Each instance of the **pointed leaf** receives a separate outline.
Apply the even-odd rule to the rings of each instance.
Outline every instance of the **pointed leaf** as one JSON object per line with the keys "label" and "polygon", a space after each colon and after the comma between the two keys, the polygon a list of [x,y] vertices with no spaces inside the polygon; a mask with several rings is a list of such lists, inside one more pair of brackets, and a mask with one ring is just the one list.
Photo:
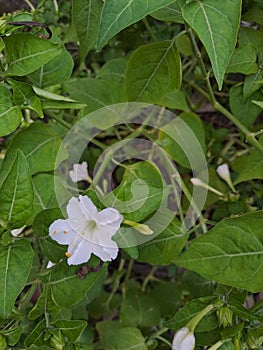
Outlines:
{"label": "pointed leaf", "polygon": [[[53,124],[44,124],[39,122],[35,122],[27,128],[21,131],[13,138],[7,151],[3,165],[1,177],[5,171],[6,167],[10,166],[14,158],[18,148],[24,152],[29,165],[31,175],[32,174],[45,171],[54,170],[55,167],[57,154],[62,142],[61,138],[64,136],[65,130],[64,128]],[[67,156],[66,150],[64,154],[64,160]]]}
{"label": "pointed leaf", "polygon": [[158,20],[172,22],[179,23],[184,23],[181,10],[177,2],[174,2],[150,14],[152,17],[157,19]]}
{"label": "pointed leaf", "polygon": [[145,343],[145,340],[139,329],[134,327],[122,327],[118,321],[103,321],[98,323],[97,323],[96,327],[100,336],[100,341],[101,349],[114,350],[147,350],[148,348]]}
{"label": "pointed leaf", "polygon": [[175,1],[173,0],[153,0],[145,2],[142,7],[142,0],[105,0],[103,8],[100,22],[100,26],[97,43],[97,50],[101,50],[102,48],[108,40],[123,29],[134,23],[138,21],[152,12],[157,10]]}
{"label": "pointed leaf", "polygon": [[21,122],[22,118],[22,114],[20,109],[18,106],[14,106],[12,102],[12,97],[8,88],[2,85],[0,85],[0,137],[5,136],[9,134],[14,131],[18,127]]}
{"label": "pointed leaf", "polygon": [[237,37],[240,19],[242,0],[207,0],[203,1],[199,0],[187,4],[185,0],[178,0],[179,4],[181,5],[184,19],[195,31],[202,42],[207,52],[211,62],[214,74],[220,90],[222,88],[224,76],[236,44]]}
{"label": "pointed leaf", "polygon": [[74,64],[73,59],[70,53],[69,53],[64,47],[60,53],[38,69],[33,72],[26,77],[32,84],[39,88],[43,89],[49,86],[52,86],[57,84],[61,84],[67,81],[71,76]]}
{"label": "pointed leaf", "polygon": [[261,91],[256,91],[251,95],[245,98],[243,91],[243,85],[235,85],[230,90],[230,97],[229,95],[230,108],[235,117],[244,125],[248,127],[251,127],[259,115],[261,111],[260,107],[252,102],[252,100],[258,100],[263,99],[263,95]]}
{"label": "pointed leaf", "polygon": [[84,115],[95,110],[109,105],[126,101],[123,90],[124,90],[123,84],[110,81],[111,80],[103,80],[88,78],[78,79],[72,80],[65,84],[65,86],[70,96],[79,102],[87,104]]}
{"label": "pointed leaf", "polygon": [[[163,265],[170,264],[174,257],[180,253],[184,245],[186,244],[189,234],[181,232],[181,226],[176,218],[175,218],[171,224],[162,232],[158,236],[152,240],[138,247],[139,251],[139,261],[143,261],[149,263],[153,265]],[[161,229],[164,225],[159,220],[153,221],[153,225],[152,226],[156,229],[159,225]],[[164,215],[166,214],[164,211]]]}
{"label": "pointed leaf", "polygon": [[138,101],[152,103],[158,103],[163,96],[175,90],[180,88],[181,82],[181,64],[180,57],[175,45],[175,41],[165,41],[156,43],[139,47],[131,56],[126,71],[126,90],[129,101]]}
{"label": "pointed leaf", "polygon": [[0,306],[0,313],[1,317],[8,317],[13,307],[15,301],[17,297],[24,287],[30,271],[32,265],[34,253],[29,242],[29,241],[23,239],[19,240],[16,240],[15,243],[7,247],[0,246],[0,297],[1,301]]}
{"label": "pointed leaf", "polygon": [[100,23],[98,19],[100,18],[101,13],[103,4],[101,0],[73,0],[72,9],[72,15],[74,26],[75,27],[80,44],[80,60],[83,64],[89,51],[95,47],[96,42]]}
{"label": "pointed leaf", "polygon": [[53,325],[57,328],[62,331],[62,332],[70,341],[74,343],[78,338],[86,326],[87,326],[87,322],[83,320],[58,320],[51,324]]}
{"label": "pointed leaf", "polygon": [[28,74],[34,71],[49,61],[60,53],[62,49],[62,44],[58,43],[53,43],[45,39],[41,39],[29,33],[17,33],[4,38],[7,61],[9,65],[7,71],[3,72],[3,76],[23,76]]}
{"label": "pointed leaf", "polygon": [[26,224],[27,222],[32,216],[33,211],[32,204],[34,196],[33,189],[28,163],[26,159],[24,154],[19,150],[17,150],[14,160],[7,169],[5,177],[2,182],[0,188],[0,219],[4,225],[11,223],[13,227],[18,228]]}
{"label": "pointed leaf", "polygon": [[12,79],[8,79],[8,81],[12,87],[13,91],[13,99],[14,103],[28,109],[33,110],[42,118],[44,117],[43,113],[40,99],[38,98],[30,85],[26,83],[17,81]]}
{"label": "pointed leaf", "polygon": [[216,281],[223,284],[251,291],[252,292],[257,292],[263,289],[263,282],[262,278],[263,270],[263,234],[262,230],[263,218],[263,211],[253,213],[249,213],[242,216],[224,220],[219,223],[209,232],[194,240],[187,251],[173,261],[180,266],[196,272],[202,276]]}
{"label": "pointed leaf", "polygon": [[[77,275],[78,270],[82,266],[69,266],[64,262],[55,265],[51,272],[47,282],[51,287],[51,291],[52,297],[57,306],[67,308],[75,304],[84,297],[87,293],[91,300],[100,290],[105,280],[107,272],[106,266],[102,267],[101,271],[95,272],[91,272],[86,275],[84,279],[80,279]],[[88,263],[89,266],[94,266],[98,265],[98,259],[91,259]],[[65,249],[66,252],[66,246]]]}
{"label": "pointed leaf", "polygon": [[[253,149],[249,155],[247,155],[247,154],[237,158],[236,159],[233,164],[233,170],[237,172],[238,174],[237,178],[235,179],[234,184],[237,184],[241,182],[250,180],[255,179],[263,179],[263,160],[262,153],[261,153],[257,150]],[[262,146],[263,144],[263,138],[262,135],[259,141]],[[262,109],[263,107],[263,102],[262,104]]]}

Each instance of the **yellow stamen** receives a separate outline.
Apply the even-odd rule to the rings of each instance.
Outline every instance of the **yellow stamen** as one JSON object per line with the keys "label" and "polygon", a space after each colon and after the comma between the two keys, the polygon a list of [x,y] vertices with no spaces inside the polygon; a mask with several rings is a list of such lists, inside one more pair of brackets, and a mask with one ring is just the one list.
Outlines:
{"label": "yellow stamen", "polygon": [[62,232],[65,234],[69,233],[65,230]]}
{"label": "yellow stamen", "polygon": [[54,236],[57,232],[56,229],[55,231],[53,231]]}
{"label": "yellow stamen", "polygon": [[66,252],[65,255],[68,259],[69,258],[71,257],[71,254],[68,252]]}

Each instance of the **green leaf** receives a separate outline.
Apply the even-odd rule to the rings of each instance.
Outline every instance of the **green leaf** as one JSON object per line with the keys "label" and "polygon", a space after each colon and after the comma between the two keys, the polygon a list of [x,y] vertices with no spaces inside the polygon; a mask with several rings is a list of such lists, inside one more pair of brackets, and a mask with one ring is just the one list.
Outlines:
{"label": "green leaf", "polygon": [[100,338],[100,342],[101,348],[109,350],[148,350],[145,344],[145,340],[139,329],[134,327],[121,327],[118,321],[103,321],[98,323],[97,323],[96,327],[99,333]]}
{"label": "green leaf", "polygon": [[183,92],[181,91],[174,91],[165,95],[160,99],[158,104],[164,107],[166,107],[170,109],[176,109],[188,112],[189,110],[188,106],[187,105],[185,96]]}
{"label": "green leaf", "polygon": [[257,72],[246,77],[244,81],[243,91],[243,95],[245,99],[246,99],[261,88],[263,84],[263,73],[261,69],[258,69]]}
{"label": "green leaf", "polygon": [[41,66],[41,67],[30,74],[27,75],[27,80],[37,87],[43,89],[47,87],[63,83],[67,81],[71,76],[74,65],[73,59],[70,53],[63,47],[62,51],[58,55],[53,58],[47,63]]}
{"label": "green leaf", "polygon": [[[234,184],[237,184],[241,182],[250,180],[255,179],[263,179],[263,160],[262,153],[261,153],[257,150],[253,149],[250,154],[246,155],[236,158],[232,166],[233,170],[237,172],[238,174],[237,178],[235,179]],[[262,146],[263,144],[263,138],[262,135],[259,141]],[[263,104],[261,101],[262,105],[262,109],[263,108]]]}
{"label": "green leaf", "polygon": [[8,343],[9,346],[13,346],[16,345],[20,338],[23,332],[24,328],[22,325],[12,328],[10,328],[5,330],[1,330],[0,333],[6,336]]}
{"label": "green leaf", "polygon": [[[174,130],[174,134],[172,137],[173,129],[171,126],[173,124],[173,120],[172,122],[168,124],[161,128],[161,133],[160,131],[159,137],[161,141],[161,145],[170,156],[181,165],[187,168],[191,168],[189,161],[184,149],[182,149],[176,141],[177,140],[176,129]],[[205,134],[203,124],[199,116],[194,113],[189,112],[185,112],[180,114],[179,118],[189,126],[193,133],[193,134],[204,152],[206,147],[205,138]],[[174,121],[174,125],[176,125],[176,121]]]}
{"label": "green leaf", "polygon": [[20,109],[18,106],[14,106],[12,102],[12,97],[10,92],[7,87],[1,84],[0,87],[0,137],[5,136],[9,134],[15,130],[20,125],[22,118],[22,114]]}
{"label": "green leaf", "polygon": [[34,92],[32,88],[29,84],[22,82],[16,81],[12,79],[9,79],[8,81],[12,87],[13,91],[13,100],[15,104],[20,105],[21,105],[21,107],[33,110],[38,114],[40,118],[44,117],[40,100]]}
{"label": "green leaf", "polygon": [[44,110],[47,109],[80,109],[87,106],[84,104],[74,102],[70,102],[56,101],[42,100],[42,107]]}
{"label": "green leaf", "polygon": [[194,1],[188,4],[183,0],[179,0],[178,2],[181,6],[184,19],[194,30],[202,42],[207,52],[211,62],[214,74],[218,84],[219,89],[221,90],[223,83],[224,76],[234,50],[236,43],[240,20],[241,8],[242,0],[222,0],[220,1],[216,0]]}
{"label": "green leaf", "polygon": [[124,94],[124,89],[123,84],[118,83],[107,80],[103,80],[88,78],[78,79],[72,80],[66,83],[65,86],[70,96],[74,99],[78,101],[87,105],[85,112],[86,114],[98,109],[109,105],[126,101]]}
{"label": "green leaf", "polygon": [[1,317],[8,317],[11,312],[17,297],[24,287],[30,272],[34,256],[34,252],[29,241],[24,239],[20,239],[15,241],[15,243],[7,247],[0,246],[0,296],[1,300],[0,307],[0,313]]}
{"label": "green leaf", "polygon": [[256,63],[257,57],[257,51],[255,47],[251,44],[246,44],[235,49],[228,66],[226,72],[227,73],[236,73],[249,74],[256,73],[258,69],[258,67]]}
{"label": "green leaf", "polygon": [[101,0],[73,0],[72,9],[72,17],[75,29],[76,30],[80,45],[80,64],[85,63],[86,56],[91,49],[95,48],[99,27],[100,23],[99,20],[101,13],[103,4]]}
{"label": "green leaf", "polygon": [[0,196],[1,200],[0,205],[0,219],[4,225],[11,224],[14,228],[18,228],[26,224],[32,216],[33,212],[32,204],[34,196],[31,178],[28,163],[22,151],[17,150],[13,161],[8,168],[0,186]]}
{"label": "green leaf", "polygon": [[124,214],[125,218],[136,222],[140,222],[159,208],[163,199],[164,191],[161,175],[156,167],[151,163],[147,161],[142,161],[126,167],[121,184],[116,189],[116,190],[104,198],[104,204],[110,207],[112,206]]}
{"label": "green leaf", "polygon": [[17,33],[4,38],[6,55],[8,65],[8,69],[3,74],[3,76],[23,76],[28,74],[34,71],[49,61],[56,56],[61,53],[62,48],[62,44],[58,43],[53,43],[45,39],[41,39],[29,33]]}
{"label": "green leaf", "polygon": [[127,64],[128,63],[127,59],[122,57],[123,58],[119,58],[113,59],[105,63],[99,71],[96,77],[104,80],[108,80],[113,81],[117,83],[124,83],[125,75]]}
{"label": "green leaf", "polygon": [[239,29],[239,35],[238,42],[241,47],[247,44],[251,44],[252,45],[259,51],[263,44],[263,33],[250,27],[245,27],[241,26]]}
{"label": "green leaf", "polygon": [[[45,327],[45,319],[42,319],[35,327],[31,332],[26,338],[24,342],[26,348],[30,348],[31,349],[31,345],[35,345],[35,347],[32,347],[32,349],[39,349],[42,347],[40,346],[44,344],[44,333],[46,328]],[[47,346],[46,349],[49,349]]]}
{"label": "green leaf", "polygon": [[181,84],[181,64],[180,57],[175,45],[175,41],[164,41],[157,43],[151,44],[140,47],[134,51],[129,60],[126,72],[126,90],[129,101],[138,101],[158,104],[159,100],[165,95],[176,89],[179,89]]}
{"label": "green leaf", "polygon": [[[152,240],[138,247],[139,251],[139,256],[138,260],[143,261],[149,263],[153,265],[161,265],[170,264],[174,257],[179,254],[186,243],[189,235],[188,233],[181,233],[181,227],[180,222],[175,218],[171,224],[162,232],[158,236]],[[161,230],[163,223],[158,220],[152,222],[153,229],[157,229],[159,225]],[[164,211],[164,215],[166,214]]]}
{"label": "green leaf", "polygon": [[56,320],[56,321],[51,324],[60,330],[61,330],[64,335],[69,339],[69,341],[75,343],[78,338],[84,329],[87,325],[87,322],[83,320]]}
{"label": "green leaf", "polygon": [[235,117],[244,125],[248,127],[251,127],[259,115],[261,111],[260,107],[259,107],[252,102],[252,100],[259,100],[263,98],[263,95],[261,91],[257,91],[248,97],[246,99],[243,94],[243,88],[242,84],[237,86],[233,86],[230,90],[230,95],[229,99],[230,105],[231,110]]}
{"label": "green leaf", "polygon": [[[55,265],[50,272],[47,282],[47,284],[51,286],[51,291],[52,297],[55,303],[59,306],[63,308],[68,308],[75,304],[80,300],[87,294],[91,300],[99,291],[100,291],[105,279],[107,274],[107,269],[105,265],[99,272],[91,272],[86,275],[84,279],[80,279],[77,275],[78,270],[82,266],[68,266],[66,262],[62,262]],[[88,263],[90,266],[94,266],[94,260],[95,262],[95,267],[98,263],[98,259],[91,259]],[[66,246],[65,249],[66,252]]]}
{"label": "green leaf", "polygon": [[181,23],[185,22],[183,20],[182,13],[179,6],[176,2],[174,2],[158,10],[151,13],[150,15],[154,18],[158,20],[177,23]]}
{"label": "green leaf", "polygon": [[[55,124],[46,124],[39,122],[35,122],[27,128],[16,134],[11,143],[7,151],[2,169],[3,173],[7,167],[12,163],[18,148],[23,151],[29,164],[30,174],[47,171],[54,170],[56,162],[56,158],[62,142],[61,138],[65,135],[65,129]],[[66,159],[67,153],[65,150],[63,157]]]}
{"label": "green leaf", "polygon": [[123,326],[127,326],[152,327],[158,325],[161,317],[160,310],[159,306],[155,302],[154,298],[149,295],[134,291],[129,291],[126,295],[121,307],[120,314],[120,321]]}
{"label": "green leaf", "polygon": [[65,188],[66,184],[62,178],[56,177],[50,174],[38,174],[33,177],[34,194],[35,192],[34,203],[34,209],[36,213],[43,210],[53,208],[57,208],[58,204],[56,194],[58,193],[65,198],[65,203],[69,199],[71,195]]}
{"label": "green leaf", "polygon": [[[213,303],[216,299],[216,297],[212,297],[208,296],[210,297],[206,297],[193,300],[184,305],[175,315],[171,320],[165,322],[165,326],[175,331],[183,327],[194,317],[202,310],[207,306]],[[196,328],[195,332],[209,331],[218,327],[218,323],[216,317],[214,313],[210,313],[205,316],[199,323]]]}
{"label": "green leaf", "polygon": [[50,286],[45,286],[44,289],[38,298],[36,303],[33,308],[29,311],[28,317],[30,320],[34,320],[38,318],[45,313],[48,313],[50,316],[55,317],[61,309],[56,305],[52,299],[51,294]]}
{"label": "green leaf", "polygon": [[220,283],[254,292],[262,291],[263,285],[262,277],[263,269],[263,235],[262,231],[263,211],[250,213],[237,217],[221,221],[209,232],[192,241],[189,249],[181,256],[173,260],[180,266],[196,272],[202,276],[216,281]]}
{"label": "green leaf", "polygon": [[171,4],[175,0],[151,0],[150,2],[146,2],[143,7],[140,0],[105,0],[100,21],[100,26],[97,41],[97,50],[101,50],[108,40],[123,29],[134,23],[138,21],[149,14],[167,5]]}

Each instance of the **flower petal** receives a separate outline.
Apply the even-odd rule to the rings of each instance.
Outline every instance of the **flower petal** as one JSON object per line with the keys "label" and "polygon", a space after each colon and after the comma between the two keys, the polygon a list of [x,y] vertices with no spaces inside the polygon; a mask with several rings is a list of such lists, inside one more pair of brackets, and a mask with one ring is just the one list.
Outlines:
{"label": "flower petal", "polygon": [[79,207],[86,220],[94,220],[94,218],[98,212],[98,211],[96,207],[91,200],[91,199],[86,196],[79,196]]}
{"label": "flower petal", "polygon": [[52,239],[61,244],[65,245],[70,243],[74,238],[76,234],[75,232],[70,225],[69,226],[68,220],[58,219],[51,224],[49,228],[49,234]]}
{"label": "flower petal", "polygon": [[74,253],[69,257],[67,261],[69,265],[76,265],[84,263],[88,261],[89,261],[92,252],[91,247],[91,246],[88,241],[82,240],[74,251]]}
{"label": "flower petal", "polygon": [[72,219],[78,220],[76,219],[83,221],[85,220],[85,218],[81,210],[79,201],[78,200],[76,197],[72,197],[69,201],[66,208],[69,219],[74,218]]}
{"label": "flower petal", "polygon": [[116,258],[118,253],[119,248],[118,247],[116,243],[117,242],[112,241],[112,243],[110,247],[103,246],[98,244],[91,243],[92,250],[93,254],[100,258],[103,261],[110,261]]}
{"label": "flower petal", "polygon": [[100,224],[105,225],[107,224],[116,222],[117,224],[118,222],[119,226],[122,220],[123,219],[118,210],[117,210],[113,208],[107,208],[105,209],[104,209],[97,214],[98,222],[99,220]]}

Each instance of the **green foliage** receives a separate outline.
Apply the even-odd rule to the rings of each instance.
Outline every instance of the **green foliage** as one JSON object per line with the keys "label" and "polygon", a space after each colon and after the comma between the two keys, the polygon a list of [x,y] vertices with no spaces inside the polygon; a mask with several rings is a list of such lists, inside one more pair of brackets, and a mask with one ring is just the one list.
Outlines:
{"label": "green foliage", "polygon": [[[121,350],[170,350],[174,333],[184,327],[190,327],[195,337],[195,349],[216,348],[230,350],[263,349],[262,277],[263,255],[262,219],[263,139],[262,133],[263,85],[263,19],[263,7],[260,0],[153,0],[144,2],[140,0],[34,0],[21,2],[27,9],[13,8],[13,12],[1,14],[0,21],[0,332],[0,349]],[[112,207],[122,215],[121,227],[110,242],[120,248],[116,259],[104,261],[94,254],[82,265],[69,265],[68,257],[78,251],[87,231],[93,231],[90,215],[68,205],[70,198],[81,196],[89,196],[100,211]],[[74,165],[87,163],[88,172],[76,182],[71,172]],[[113,230],[114,211],[108,218],[105,211],[101,215],[100,229]],[[67,234],[75,235],[70,246],[59,244],[50,237],[56,234],[61,235],[62,243]],[[73,224],[71,228],[49,234],[50,227],[54,222],[58,225]],[[110,251],[101,237],[95,237],[99,248],[106,252]],[[82,224],[84,213],[87,222],[76,236],[77,226]],[[14,6],[20,1],[14,1],[2,6]],[[70,211],[73,221],[66,221]]]}

